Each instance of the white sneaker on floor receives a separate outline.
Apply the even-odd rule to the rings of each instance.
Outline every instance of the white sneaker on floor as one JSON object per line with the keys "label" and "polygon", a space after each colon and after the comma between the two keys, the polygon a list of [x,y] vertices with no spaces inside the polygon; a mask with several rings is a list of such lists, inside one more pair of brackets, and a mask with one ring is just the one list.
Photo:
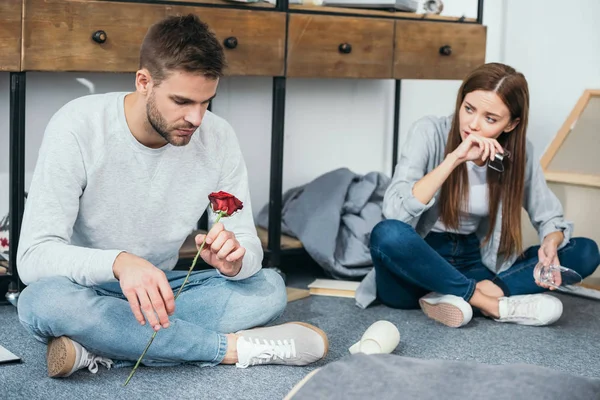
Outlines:
{"label": "white sneaker on floor", "polygon": [[275,364],[301,366],[315,362],[325,357],[328,350],[328,340],[326,334],[317,327],[301,322],[291,322],[280,325],[235,332],[239,336],[237,342],[238,363],[235,364],[239,368],[245,368],[252,365],[263,364]]}
{"label": "white sneaker on floor", "polygon": [[462,298],[454,295],[445,295],[433,292],[421,298],[419,301],[420,306],[424,313],[430,318],[450,327],[458,328],[465,325],[471,321],[473,313],[471,305]]}
{"label": "white sneaker on floor", "polygon": [[47,353],[47,365],[49,377],[67,377],[79,369],[88,368],[89,372],[96,373],[98,370],[98,363],[99,363],[110,369],[113,364],[112,360],[103,357],[97,356],[89,352],[82,346],[78,343],[65,336],[53,338],[48,342]]}
{"label": "white sneaker on floor", "polygon": [[540,326],[549,325],[555,322],[561,317],[563,309],[562,302],[555,297],[545,294],[536,294],[532,295],[521,295],[499,298],[499,310],[500,318],[494,320],[500,322],[514,323],[523,325]]}

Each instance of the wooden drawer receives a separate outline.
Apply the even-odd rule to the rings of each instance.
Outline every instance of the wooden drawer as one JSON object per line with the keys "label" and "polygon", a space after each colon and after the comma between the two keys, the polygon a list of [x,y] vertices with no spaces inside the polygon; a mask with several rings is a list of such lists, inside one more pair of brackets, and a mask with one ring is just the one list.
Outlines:
{"label": "wooden drawer", "polygon": [[394,79],[462,79],[472,70],[485,62],[486,38],[486,27],[481,25],[416,21],[396,21],[394,72]]}
{"label": "wooden drawer", "polygon": [[[137,71],[139,64],[139,48],[149,26],[168,15],[194,13],[210,26],[223,44],[227,38],[236,38],[237,46],[231,49],[224,47],[229,68],[225,71],[227,75],[260,75],[271,76],[284,75],[285,15],[273,12],[180,6],[104,2],[100,1],[38,0],[25,0],[24,41],[23,69],[43,71],[94,71],[127,72]],[[105,31],[107,40],[103,43],[95,42],[92,37],[96,31]]]}
{"label": "wooden drawer", "polygon": [[382,19],[297,14],[293,14],[289,17],[288,40],[288,53],[287,75],[291,77],[371,78],[392,78],[394,21]]}
{"label": "wooden drawer", "polygon": [[0,0],[0,71],[20,71],[21,47],[21,28],[22,0]]}

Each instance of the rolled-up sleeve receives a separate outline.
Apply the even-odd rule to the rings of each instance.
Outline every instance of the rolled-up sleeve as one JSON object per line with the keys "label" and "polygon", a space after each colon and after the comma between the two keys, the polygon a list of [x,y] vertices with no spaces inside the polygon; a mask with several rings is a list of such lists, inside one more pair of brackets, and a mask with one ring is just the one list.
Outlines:
{"label": "rolled-up sleeve", "polygon": [[437,129],[434,123],[427,119],[423,119],[416,122],[409,130],[405,144],[391,182],[385,194],[383,202],[383,213],[386,218],[400,220],[415,227],[421,215],[435,204],[435,196],[425,205],[413,195],[414,184],[427,174],[432,155],[435,154],[437,144],[434,138]]}
{"label": "rolled-up sleeve", "polygon": [[551,191],[546,182],[543,172],[539,163],[533,158],[533,148],[529,140],[527,143],[527,160],[525,186],[524,206],[530,218],[532,224],[538,233],[538,235],[541,243],[548,234],[559,231],[563,233],[564,239],[558,248],[562,248],[568,243],[572,236],[574,226],[572,222],[565,220],[562,205],[556,195]]}

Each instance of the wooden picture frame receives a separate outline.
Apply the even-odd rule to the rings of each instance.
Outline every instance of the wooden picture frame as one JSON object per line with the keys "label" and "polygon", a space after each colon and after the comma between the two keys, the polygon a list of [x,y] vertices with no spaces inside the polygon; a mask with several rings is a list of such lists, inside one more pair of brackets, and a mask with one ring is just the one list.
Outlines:
{"label": "wooden picture frame", "polygon": [[582,95],[554,139],[549,146],[541,159],[541,165],[547,181],[587,186],[600,188],[600,163],[598,159],[600,155],[600,90],[587,89]]}

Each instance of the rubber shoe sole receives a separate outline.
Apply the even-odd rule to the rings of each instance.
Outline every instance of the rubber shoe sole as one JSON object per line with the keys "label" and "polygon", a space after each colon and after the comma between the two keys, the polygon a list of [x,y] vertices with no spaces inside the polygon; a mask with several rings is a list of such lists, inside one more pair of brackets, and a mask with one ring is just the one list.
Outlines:
{"label": "rubber shoe sole", "polygon": [[76,359],[76,351],[70,339],[63,336],[64,337],[54,338],[49,341],[47,349],[47,362],[48,376],[52,378],[65,377],[69,375],[74,366]]}
{"label": "rubber shoe sole", "polygon": [[292,322],[292,323],[304,326],[315,331],[316,332],[321,336],[324,342],[324,353],[321,359],[324,359],[328,353],[328,349],[329,345],[328,338],[325,332],[322,330],[313,325],[307,323],[294,321],[296,322]]}
{"label": "rubber shoe sole", "polygon": [[463,299],[456,296],[448,295],[441,295],[429,296],[429,295],[420,299],[419,302],[421,308],[428,317],[449,327],[457,328],[467,324],[472,319],[472,307]]}

